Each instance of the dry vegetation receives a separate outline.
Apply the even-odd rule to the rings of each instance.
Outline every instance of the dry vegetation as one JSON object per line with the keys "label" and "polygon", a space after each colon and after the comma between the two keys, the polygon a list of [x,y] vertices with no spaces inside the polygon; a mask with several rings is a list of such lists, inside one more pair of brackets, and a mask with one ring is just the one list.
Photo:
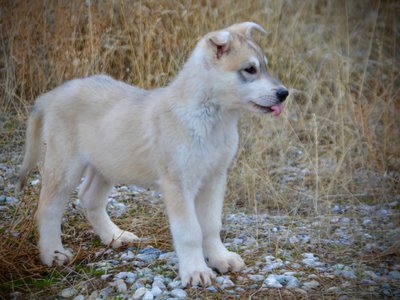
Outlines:
{"label": "dry vegetation", "polygon": [[[400,4],[396,1],[275,1],[173,1],[0,1],[0,142],[3,153],[21,153],[26,119],[35,97],[69,79],[105,72],[118,79],[146,88],[164,86],[178,71],[199,37],[211,30],[218,29],[237,22],[251,20],[263,25],[270,33],[267,37],[258,37],[270,60],[270,71],[290,88],[291,95],[281,118],[243,114],[241,125],[242,140],[237,162],[232,169],[226,202],[253,211],[265,211],[297,215],[310,216],[328,211],[333,202],[362,202],[385,203],[393,195],[399,194],[400,148],[400,50]],[[33,249],[34,232],[31,220],[37,197],[37,189],[33,188],[25,196],[10,225],[26,233],[22,243],[5,235],[0,244],[2,250],[1,269],[10,271],[0,275],[1,281],[20,280],[43,275],[45,269],[32,260],[22,263]]]}

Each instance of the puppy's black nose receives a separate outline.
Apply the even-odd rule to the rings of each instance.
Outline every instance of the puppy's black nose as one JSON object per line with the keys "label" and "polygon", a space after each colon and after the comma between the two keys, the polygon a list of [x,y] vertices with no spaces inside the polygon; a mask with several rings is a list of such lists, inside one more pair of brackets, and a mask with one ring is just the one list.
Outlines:
{"label": "puppy's black nose", "polygon": [[285,88],[281,87],[277,89],[276,94],[279,101],[281,102],[285,101],[285,100],[289,94],[288,90]]}

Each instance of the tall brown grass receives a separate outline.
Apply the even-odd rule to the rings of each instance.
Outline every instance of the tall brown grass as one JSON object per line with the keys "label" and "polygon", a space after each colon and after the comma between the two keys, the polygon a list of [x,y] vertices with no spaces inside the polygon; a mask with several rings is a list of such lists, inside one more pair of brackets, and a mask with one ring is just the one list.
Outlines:
{"label": "tall brown grass", "polygon": [[282,117],[258,116],[244,113],[241,123],[242,139],[237,161],[233,167],[229,182],[228,197],[230,202],[252,209],[271,208],[286,212],[317,212],[332,201],[344,200],[349,201],[386,201],[391,192],[398,192],[400,140],[399,65],[399,3],[395,1],[279,1],[211,1],[87,1],[3,1],[1,8],[1,83],[0,96],[3,140],[13,138],[18,143],[21,139],[25,121],[35,97],[69,79],[105,72],[119,79],[146,88],[164,86],[178,71],[198,39],[207,32],[238,22],[252,20],[264,26],[271,34],[257,38],[269,56],[271,72],[290,88],[291,94]]}

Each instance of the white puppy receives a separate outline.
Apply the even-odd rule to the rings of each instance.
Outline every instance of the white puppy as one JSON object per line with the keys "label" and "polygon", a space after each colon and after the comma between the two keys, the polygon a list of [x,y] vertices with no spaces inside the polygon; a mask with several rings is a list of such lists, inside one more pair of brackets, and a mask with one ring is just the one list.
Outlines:
{"label": "white puppy", "polygon": [[260,47],[252,38],[251,34],[254,29],[265,32],[260,26],[251,22],[244,22],[222,30],[209,33],[200,40],[182,70],[171,84],[163,88],[152,90],[143,90],[115,80],[104,75],[72,80],[39,97],[28,121],[26,151],[20,174],[21,187],[27,174],[41,158],[43,166],[41,190],[37,218],[40,237],[39,244],[42,261],[48,265],[66,263],[73,255],[63,247],[61,239],[61,220],[69,195],[77,186],[84,174],[85,179],[79,194],[87,218],[105,245],[119,246],[137,239],[134,234],[121,229],[112,222],[106,212],[107,197],[112,186],[117,183],[154,186],[162,191],[165,201],[174,243],[179,260],[179,274],[184,285],[209,285],[214,275],[212,268],[222,273],[241,270],[245,264],[238,254],[228,251],[220,240],[221,218],[228,169],[237,151],[239,110],[245,109],[255,112],[281,114],[282,104],[289,91],[269,75],[264,54]]}

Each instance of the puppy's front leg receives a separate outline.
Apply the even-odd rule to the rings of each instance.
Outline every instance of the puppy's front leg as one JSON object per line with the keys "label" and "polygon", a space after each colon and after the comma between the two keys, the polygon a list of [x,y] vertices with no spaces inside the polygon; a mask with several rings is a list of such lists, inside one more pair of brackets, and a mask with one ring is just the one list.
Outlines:
{"label": "puppy's front leg", "polygon": [[236,253],[227,250],[223,244],[220,237],[221,222],[224,196],[227,176],[225,170],[220,170],[208,178],[199,192],[196,201],[197,214],[201,225],[203,237],[203,251],[208,265],[212,268],[217,270],[221,273],[225,273],[229,271],[237,272],[244,268],[245,264],[241,257]]}
{"label": "puppy's front leg", "polygon": [[200,285],[207,286],[211,284],[211,281],[215,276],[213,272],[207,265],[204,259],[202,247],[202,234],[201,227],[197,219],[194,201],[194,192],[187,191],[183,191],[179,183],[168,179],[164,179],[161,184],[167,209],[171,230],[179,262],[179,272],[183,286],[190,285],[195,286]]}

